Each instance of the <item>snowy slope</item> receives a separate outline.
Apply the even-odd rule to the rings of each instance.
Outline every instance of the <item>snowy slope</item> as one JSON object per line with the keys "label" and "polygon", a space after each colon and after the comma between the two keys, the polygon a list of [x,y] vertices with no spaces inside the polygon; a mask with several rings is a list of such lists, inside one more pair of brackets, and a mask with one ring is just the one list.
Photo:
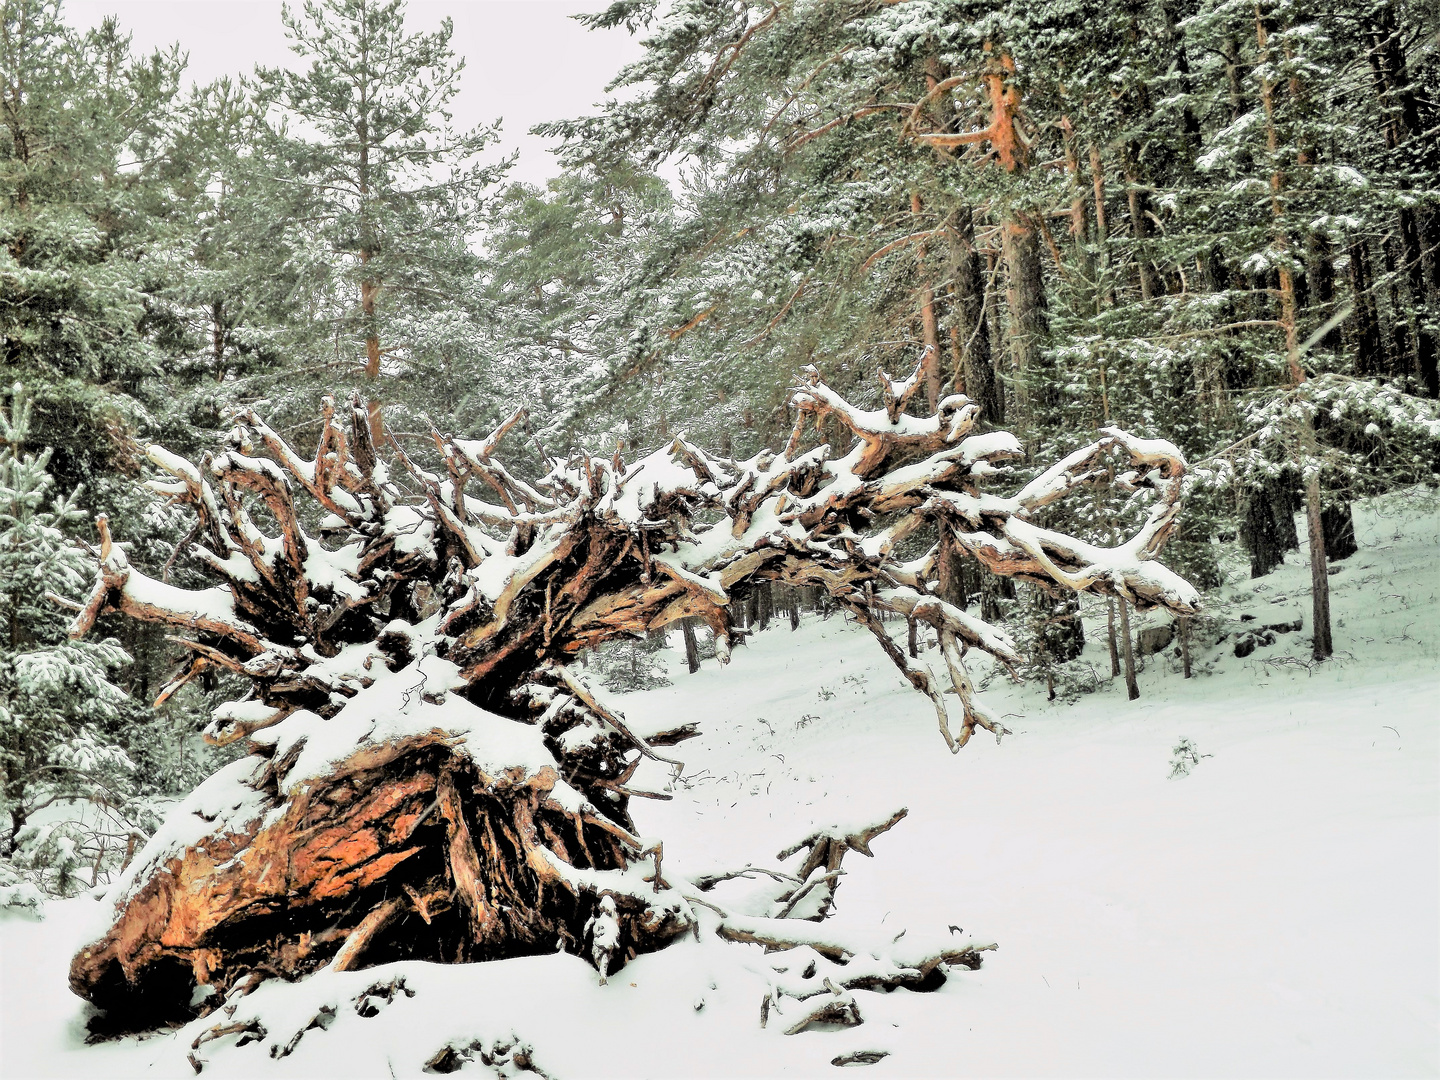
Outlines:
{"label": "snowy slope", "polygon": [[[205,1076],[412,1076],[441,1046],[480,1044],[463,1073],[487,1076],[481,1049],[509,1076],[528,1061],[552,1077],[831,1075],[831,1058],[856,1049],[888,1050],[875,1076],[1434,1076],[1440,1059],[1440,512],[1414,498],[1373,502],[1357,515],[1362,549],[1332,577],[1337,660],[1310,670],[1305,629],[1237,660],[1231,639],[1197,656],[1198,678],[1185,683],[1172,662],[1152,656],[1133,704],[1117,681],[1072,703],[1045,703],[1043,688],[992,682],[986,696],[1017,733],[999,746],[980,736],[954,758],[945,751],[927,700],[909,689],[867,635],[836,618],[760,634],[723,672],[711,663],[692,677],[675,656],[674,686],[619,699],[630,718],[698,720],[705,735],[676,749],[688,764],[669,801],[636,805],[641,830],[664,838],[667,873],[774,864],[775,853],[817,825],[909,808],[909,817],[874,843],[876,859],[849,858],[834,920],[856,926],[960,928],[1001,945],[978,972],[957,971],[937,993],[855,993],[866,1022],[857,1028],[784,1036],[782,1024],[758,1025],[766,974],[759,947],[724,944],[708,934],[631,963],[605,987],[582,961],[562,955],[461,967],[401,964],[263,987],[238,1005],[235,1020],[260,1019],[267,1036],[242,1047],[232,1034],[198,1049]],[[101,906],[86,898],[50,905],[46,922],[0,922],[0,1074],[191,1077],[190,1044],[219,1014],[175,1032],[86,1048],[81,1041],[85,1006],[65,991],[65,966]],[[1309,615],[1308,569],[1297,557],[1260,583],[1238,578],[1210,607],[1235,630]],[[1188,776],[1169,779],[1172,748],[1184,736],[1206,755]],[[400,976],[414,996],[371,997],[362,1017],[354,999]],[[1103,678],[1109,667],[1097,632],[1086,655]],[[670,777],[648,763],[635,782],[663,788]]]}

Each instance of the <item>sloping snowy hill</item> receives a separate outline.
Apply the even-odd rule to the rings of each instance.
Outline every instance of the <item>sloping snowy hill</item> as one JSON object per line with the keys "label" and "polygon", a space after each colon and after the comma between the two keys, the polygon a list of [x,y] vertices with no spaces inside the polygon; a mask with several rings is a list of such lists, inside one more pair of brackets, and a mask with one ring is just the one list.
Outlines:
{"label": "sloping snowy hill", "polygon": [[[1356,515],[1362,549],[1332,576],[1337,660],[1314,668],[1308,658],[1308,571],[1299,557],[1258,583],[1241,575],[1210,607],[1234,633],[1303,616],[1306,626],[1237,659],[1233,635],[1196,655],[1197,678],[1184,682],[1175,661],[1151,657],[1135,703],[1117,680],[1073,702],[1046,703],[1043,688],[993,681],[985,692],[1016,733],[1001,745],[979,738],[954,758],[946,752],[928,702],[908,688],[867,635],[835,617],[762,633],[723,673],[711,663],[692,677],[674,657],[673,686],[619,699],[629,717],[698,720],[704,735],[676,749],[688,766],[678,782],[649,762],[634,781],[675,797],[635,807],[642,831],[664,838],[666,871],[690,874],[775,862],[776,853],[818,825],[883,816],[904,805],[909,816],[874,842],[875,858],[850,857],[837,899],[837,923],[890,930],[956,927],[1000,945],[978,972],[956,971],[936,993],[856,993],[861,1026],[785,1036],[783,1024],[759,1025],[768,976],[759,947],[722,943],[708,934],[631,963],[604,987],[580,959],[559,955],[461,967],[400,964],[262,987],[238,1004],[232,1022],[258,1021],[266,1035],[239,1046],[241,1030],[194,1050],[205,1076],[409,1076],[448,1044],[465,1075],[636,1076],[831,1075],[833,1058],[861,1049],[889,1053],[871,1067],[875,1076],[1420,1076],[1440,1073],[1440,513],[1413,495],[1369,503]],[[67,961],[103,906],[85,898],[49,905],[46,922],[0,922],[0,1074],[192,1077],[191,1046],[222,1014],[144,1039],[84,1046],[85,1006],[65,989]],[[1173,748],[1184,737],[1203,755],[1188,775],[1171,779]],[[1102,680],[1109,668],[1098,631],[1087,652]]]}

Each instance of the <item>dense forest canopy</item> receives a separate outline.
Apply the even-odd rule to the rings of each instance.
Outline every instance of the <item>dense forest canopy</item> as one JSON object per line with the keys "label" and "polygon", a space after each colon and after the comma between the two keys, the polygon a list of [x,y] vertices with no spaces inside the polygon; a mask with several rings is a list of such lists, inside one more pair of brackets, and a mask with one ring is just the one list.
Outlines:
{"label": "dense forest canopy", "polygon": [[[403,0],[318,0],[286,11],[282,27],[300,63],[202,86],[186,82],[183,47],[140,55],[116,18],[76,31],[55,0],[0,0],[0,734],[6,879],[66,894],[114,873],[158,825],[156,798],[180,795],[241,750],[215,733],[246,674],[197,654],[155,625],[102,614],[90,639],[70,642],[66,627],[90,580],[94,517],[107,514],[128,565],[166,588],[199,589],[226,553],[195,554],[206,533],[161,471],[184,459],[211,470],[249,460],[260,421],[302,460],[324,462],[336,402],[364,395],[372,445],[416,464],[373,481],[398,503],[441,506],[437,485],[456,452],[501,428],[535,452],[495,489],[518,515],[558,461],[636,462],[670,446],[734,467],[773,446],[789,457],[866,443],[859,416],[967,418],[977,434],[1013,432],[1015,447],[995,473],[1019,491],[1115,424],[1135,439],[1169,439],[1192,467],[1167,558],[1202,591],[1219,583],[1215,541],[1239,537],[1260,577],[1306,540],[1312,565],[1314,657],[1331,654],[1325,563],[1354,552],[1353,500],[1435,479],[1440,468],[1440,10],[1414,0],[1348,0],[1322,7],[1295,0],[1065,0],[1039,5],[997,0],[619,0],[584,21],[632,31],[645,48],[594,113],[539,128],[559,140],[559,176],[544,188],[505,182],[507,163],[481,164],[495,129],[454,130],[447,108],[465,77],[448,21],[429,34],[407,29]],[[1075,568],[1016,575],[955,538],[967,530],[932,521],[893,538],[897,561],[929,558],[943,605],[1008,629],[1019,672],[1059,686],[1084,641],[1075,592],[1046,590]],[[836,603],[800,581],[770,578],[677,614],[692,668],[738,630]],[[1149,510],[1112,464],[1088,497],[1027,507],[1042,529],[1106,548],[1144,528]],[[1134,696],[1133,590],[1097,588],[1108,603],[1112,675],[1124,668]],[[30,822],[44,808],[78,798],[104,810],[87,825]],[[1190,601],[1172,604],[1185,647],[1206,625]],[[333,528],[314,507],[292,508],[294,535]],[[255,513],[261,531],[287,526],[275,506]],[[629,678],[644,680],[644,641],[628,657]],[[885,506],[849,524],[890,529]]]}

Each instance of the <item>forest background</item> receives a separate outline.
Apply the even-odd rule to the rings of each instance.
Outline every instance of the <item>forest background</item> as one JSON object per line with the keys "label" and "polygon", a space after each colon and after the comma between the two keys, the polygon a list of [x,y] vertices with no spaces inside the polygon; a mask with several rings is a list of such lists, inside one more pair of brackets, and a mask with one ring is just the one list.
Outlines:
{"label": "forest background", "polygon": [[[77,892],[121,865],[171,802],[227,758],[197,734],[234,688],[210,671],[175,681],[178,652],[159,628],[117,620],[89,642],[67,641],[68,609],[87,587],[95,515],[123,522],[131,562],[181,586],[200,583],[185,515],[147,492],[144,446],[155,441],[196,460],[231,439],[230,409],[253,406],[301,450],[313,451],[321,395],[360,392],[423,455],[431,432],[482,436],[519,403],[529,407],[526,438],[552,452],[638,453],[680,434],[727,456],[746,457],[789,434],[788,392],[805,364],[856,401],[878,402],[877,369],[919,377],[925,407],[961,392],[1023,440],[1031,462],[1055,461],[1108,423],[1177,442],[1194,467],[1187,512],[1168,560],[1200,588],[1218,586],[1217,543],[1239,537],[1260,577],[1305,542],[1312,562],[1314,656],[1331,654],[1326,565],[1354,553],[1353,500],[1434,479],[1440,464],[1440,65],[1435,7],[1406,0],[1345,0],[1324,9],[1295,0],[1059,0],[1041,5],[946,0],[618,1],[583,23],[636,36],[639,58],[618,70],[603,106],[536,129],[559,146],[560,177],[543,186],[511,182],[494,127],[456,128],[449,113],[464,74],[449,24],[417,32],[399,0],[324,0],[286,10],[283,29],[299,62],[198,86],[186,80],[184,46],[143,54],[115,18],[77,30],[56,2],[2,0],[0,10],[0,727],[0,888],[6,898]],[[1027,672],[1064,694],[1083,639],[1078,603],[1007,582],[957,558],[941,575],[946,597],[1007,625],[1027,649]],[[810,616],[824,598],[769,585],[734,599],[737,627]],[[1053,526],[1105,543],[1126,527],[1126,503],[1099,499],[1054,512]],[[1112,676],[1130,682],[1141,651],[1123,601],[1108,610]],[[651,640],[616,647],[594,660],[616,688],[645,681]],[[704,659],[705,630],[685,625],[692,668]],[[1183,643],[1208,632],[1203,617],[1178,628]]]}

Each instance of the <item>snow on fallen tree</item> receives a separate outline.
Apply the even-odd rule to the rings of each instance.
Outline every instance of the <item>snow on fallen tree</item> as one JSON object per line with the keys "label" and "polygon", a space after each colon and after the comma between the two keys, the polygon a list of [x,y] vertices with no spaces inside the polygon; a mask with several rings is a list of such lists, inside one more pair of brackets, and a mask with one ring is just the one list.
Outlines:
{"label": "snow on fallen tree", "polygon": [[[697,616],[711,627],[722,663],[730,654],[729,599],[767,580],[821,588],[873,634],[910,683],[932,700],[946,744],[958,751],[977,729],[1006,733],[976,697],[964,659],[975,648],[1009,665],[1020,659],[1008,635],[934,595],[937,564],[948,548],[966,551],[996,573],[1049,587],[1108,594],[1190,615],[1195,590],[1153,560],[1174,528],[1186,466],[1174,446],[1111,428],[1007,498],[981,490],[1022,448],[1008,432],[973,433],[978,407],[956,394],[926,418],[905,412],[918,380],[882,379],[883,409],[854,407],[809,368],[793,394],[795,429],[786,449],[735,462],[680,439],[632,464],[585,455],[544,461],[539,479],[524,481],[495,455],[523,409],[481,441],[433,434],[433,470],[388,435],[376,446],[366,403],[326,401],[315,456],[303,457],[251,411],[238,412],[228,450],[195,464],[152,446],[149,460],[170,476],[153,490],[193,507],[200,542],[191,552],[219,582],[209,590],[179,590],[131,567],[102,518],[97,580],[71,631],[82,636],[105,610],[167,625],[190,658],[164,694],[208,667],[248,679],[249,694],[217,709],[205,737],[217,745],[244,741],[250,753],[206,781],[174,813],[112,889],[113,926],[72,960],[71,988],[105,1011],[109,1030],[138,1029],[196,1014],[240,985],[412,958],[457,963],[563,950],[585,957],[604,975],[688,931],[813,957],[813,963],[780,965],[771,1001],[816,999],[813,1013],[786,1013],[787,1028],[857,1019],[850,988],[927,984],[944,965],[976,966],[987,944],[915,937],[900,951],[847,942],[820,930],[847,850],[861,851],[900,818],[817,832],[781,857],[810,849],[797,875],[765,870],[780,890],[761,910],[731,912],[705,898],[710,882],[667,878],[661,842],[638,834],[629,809],[635,771],[645,757],[679,768],[668,747],[695,733],[680,717],[669,730],[637,730],[572,665],[586,648]],[[1103,549],[1041,526],[1034,518],[1050,503],[1114,474],[1113,455],[1125,459],[1118,483],[1156,496],[1145,524],[1125,544]],[[908,657],[881,623],[886,612],[932,625],[941,644],[942,673]],[[834,416],[855,438],[843,456],[825,444],[803,450],[806,427]],[[940,538],[920,559],[899,561],[896,545],[924,526]],[[315,530],[304,527],[298,499],[317,503]]]}

